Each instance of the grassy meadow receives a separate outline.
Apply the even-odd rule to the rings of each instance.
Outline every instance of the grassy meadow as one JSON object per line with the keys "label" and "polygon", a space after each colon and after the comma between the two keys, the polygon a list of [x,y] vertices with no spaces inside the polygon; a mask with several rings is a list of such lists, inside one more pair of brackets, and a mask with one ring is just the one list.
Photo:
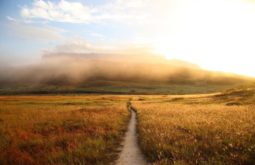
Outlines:
{"label": "grassy meadow", "polygon": [[254,91],[231,91],[225,94],[203,95],[175,96],[152,96],[148,97],[138,96],[133,99],[133,104],[138,114],[138,130],[140,147],[148,160],[156,165],[167,165],[171,164],[178,165],[191,165],[195,164],[202,165],[211,165],[240,164],[251,165],[255,164],[255,101]]}
{"label": "grassy meadow", "polygon": [[255,165],[255,88],[239,88],[220,93],[188,95],[40,95],[0,96],[0,164],[6,165],[21,164],[29,165],[54,164],[73,164],[92,165],[111,164],[117,159],[121,141],[127,128],[130,115],[127,109],[127,102],[131,98],[132,105],[137,112],[139,145],[147,160],[154,165],[226,165],[230,164],[243,165]]}
{"label": "grassy meadow", "polygon": [[0,96],[0,164],[4,165],[7,164],[13,165],[14,164],[31,165],[36,164],[93,164],[107,164],[115,159],[117,155],[116,149],[117,149],[126,129],[129,118],[129,114],[126,108],[127,98],[120,96],[110,96],[102,95],[95,96],[91,95],[83,96],[59,96]]}

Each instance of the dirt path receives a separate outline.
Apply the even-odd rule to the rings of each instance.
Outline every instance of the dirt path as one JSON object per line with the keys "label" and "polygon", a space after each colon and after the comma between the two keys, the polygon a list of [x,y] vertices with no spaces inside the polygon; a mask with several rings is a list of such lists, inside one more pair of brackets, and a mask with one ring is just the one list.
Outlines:
{"label": "dirt path", "polygon": [[144,158],[138,145],[136,130],[136,113],[129,105],[129,109],[131,112],[131,118],[129,123],[128,130],[126,133],[125,138],[123,143],[123,147],[119,158],[116,163],[116,165],[148,165],[148,164]]}

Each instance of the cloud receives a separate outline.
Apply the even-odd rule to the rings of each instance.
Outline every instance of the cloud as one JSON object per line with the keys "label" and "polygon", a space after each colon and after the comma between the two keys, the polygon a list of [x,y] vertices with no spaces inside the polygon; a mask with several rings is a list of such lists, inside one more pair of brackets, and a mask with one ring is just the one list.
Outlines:
{"label": "cloud", "polygon": [[54,3],[50,1],[39,0],[33,2],[32,6],[26,6],[22,7],[21,11],[21,15],[25,18],[34,19],[42,19],[51,21],[73,23],[92,23],[104,21],[124,21],[128,23],[127,21],[141,20],[147,16],[143,13],[141,9],[146,7],[145,5],[147,0],[132,0],[128,1],[120,0],[113,0],[106,4],[97,6],[92,6],[84,4],[77,2],[69,2],[64,0]]}
{"label": "cloud", "polygon": [[100,39],[100,40],[104,40],[105,38],[106,37],[102,34],[94,32],[92,32],[91,31],[90,36]]}
{"label": "cloud", "polygon": [[94,59],[112,60],[116,61],[121,59],[123,62],[125,58],[128,61],[132,61],[141,62],[145,60],[148,61],[155,62],[164,59],[165,61],[164,57],[156,54],[146,45],[130,44],[113,44],[101,43],[93,44],[89,42],[79,38],[75,38],[70,40],[63,44],[58,45],[54,48],[52,49],[44,50],[44,54],[43,55],[44,59],[51,58],[65,57],[70,58],[83,57],[87,58]]}
{"label": "cloud", "polygon": [[112,46],[104,44],[92,44],[80,38],[75,38],[67,41],[63,44],[58,45],[54,48],[50,50],[45,50],[45,52],[52,54],[68,54],[66,53],[75,54],[94,53],[102,53],[113,52],[111,51],[115,50],[115,46]]}
{"label": "cloud", "polygon": [[0,73],[0,85],[1,83],[1,78],[3,83],[13,83],[57,85],[83,85],[88,82],[99,81],[113,81],[144,82],[165,82],[172,81],[172,79],[179,81],[178,75],[180,71],[184,77],[189,79],[193,73],[193,71],[189,71],[188,68],[193,68],[197,71],[197,66],[178,61],[169,61],[164,58],[153,53],[148,47],[133,45],[117,45],[113,46],[105,44],[95,45],[80,39],[74,39],[49,50],[45,51],[42,60],[37,64],[25,66],[26,67],[11,68],[5,72]]}
{"label": "cloud", "polygon": [[56,48],[46,50],[41,61],[36,64],[13,68],[2,70],[0,72],[0,83],[8,85],[12,83],[17,84],[23,84],[32,85],[36,84],[45,85],[74,85],[83,86],[96,81],[109,82],[120,81],[149,83],[157,82],[164,83],[168,82],[179,83],[187,83],[206,82],[204,83],[212,82],[227,83],[228,78],[217,74],[202,70],[196,65],[177,60],[168,60],[165,58],[156,54],[149,48],[143,45],[124,45],[118,44],[112,45],[104,43],[98,44],[93,44],[78,38],[76,38],[54,47]]}
{"label": "cloud", "polygon": [[16,22],[16,19],[12,18],[14,17],[7,16],[6,18],[10,21]]}
{"label": "cloud", "polygon": [[64,38],[64,37],[61,33],[64,31],[61,29],[50,27],[43,26],[41,27],[24,23],[11,19],[9,19],[10,21],[7,26],[8,28],[11,32],[13,34],[24,39],[43,40],[63,40]]}
{"label": "cloud", "polygon": [[[97,51],[93,53],[88,53],[95,48],[93,45],[88,45],[88,43],[79,41],[79,42],[61,45],[50,51],[46,52],[40,63],[21,67],[9,68],[0,71],[0,84],[7,85],[13,84],[40,85],[54,85],[58,86],[67,85],[82,87],[86,86],[89,84],[95,87],[99,84],[112,85],[120,83],[121,81],[125,84],[134,83],[150,84],[157,83],[185,83],[183,84],[200,82],[200,84],[217,83],[224,84],[231,83],[235,83],[235,76],[231,74],[229,78],[223,74],[214,73],[202,70],[195,65],[183,61],[175,60],[167,60],[150,52],[145,48],[140,47],[140,48],[129,46],[109,51],[109,49],[104,55]],[[80,47],[85,47],[79,53],[67,50],[73,46]]]}
{"label": "cloud", "polygon": [[40,1],[34,1],[32,8],[24,7],[23,7],[21,11],[21,15],[26,18],[39,18],[51,21],[66,22],[79,23],[84,22],[82,23],[90,22],[91,20],[90,16],[91,10],[90,8],[77,2],[69,2],[62,0],[58,3],[54,3],[49,1],[38,0]]}

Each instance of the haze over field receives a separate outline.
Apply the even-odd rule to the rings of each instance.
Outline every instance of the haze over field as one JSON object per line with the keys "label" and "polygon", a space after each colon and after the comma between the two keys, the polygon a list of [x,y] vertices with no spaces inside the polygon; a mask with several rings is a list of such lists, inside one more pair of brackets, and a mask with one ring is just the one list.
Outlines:
{"label": "haze over field", "polygon": [[44,55],[41,62],[36,64],[23,67],[15,67],[4,70],[1,73],[1,82],[3,83],[32,84],[65,85],[76,85],[94,81],[126,81],[127,85],[130,81],[133,82],[178,83],[189,83],[208,84],[212,83],[225,84],[233,84],[239,82],[244,82],[250,79],[247,77],[242,77],[237,75],[206,71],[202,69],[198,66],[190,63],[178,60],[168,60],[162,57],[137,50],[119,50],[121,51],[110,54],[106,52],[104,54],[82,53],[48,53]]}

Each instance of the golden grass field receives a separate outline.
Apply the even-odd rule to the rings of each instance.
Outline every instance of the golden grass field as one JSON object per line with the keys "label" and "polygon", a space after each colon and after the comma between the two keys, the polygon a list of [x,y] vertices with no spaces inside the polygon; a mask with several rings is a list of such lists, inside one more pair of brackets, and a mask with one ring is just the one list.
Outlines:
{"label": "golden grass field", "polygon": [[103,96],[0,96],[0,164],[20,164],[24,165],[41,164],[107,164],[115,159],[117,155],[116,149],[119,145],[121,139],[126,129],[129,118],[129,114],[126,108],[127,101],[126,97],[116,96]]}
{"label": "golden grass field", "polygon": [[230,164],[243,165],[251,165],[255,164],[255,97],[253,90],[245,91],[229,91],[225,93],[196,95],[51,95],[11,96],[0,96],[0,164],[13,165],[20,164],[24,165],[65,164],[99,165],[104,164],[112,164],[117,157],[120,144],[126,130],[130,116],[127,107],[128,100],[132,98],[132,105],[136,110],[138,114],[137,118],[138,136],[139,145],[148,161],[156,165],[226,165]]}
{"label": "golden grass field", "polygon": [[[244,165],[251,165],[255,164],[255,108],[255,102],[247,102],[247,99],[255,98],[253,94],[245,99],[239,95],[228,97],[225,95],[195,95],[193,96],[164,96],[136,97],[133,101],[133,105],[137,111],[138,115],[138,129],[140,146],[143,152],[149,161],[156,165],[166,165],[170,164],[179,165],[191,165],[195,164],[204,165],[227,165],[231,164]],[[230,99],[235,100],[235,104],[227,104],[232,101]]]}

